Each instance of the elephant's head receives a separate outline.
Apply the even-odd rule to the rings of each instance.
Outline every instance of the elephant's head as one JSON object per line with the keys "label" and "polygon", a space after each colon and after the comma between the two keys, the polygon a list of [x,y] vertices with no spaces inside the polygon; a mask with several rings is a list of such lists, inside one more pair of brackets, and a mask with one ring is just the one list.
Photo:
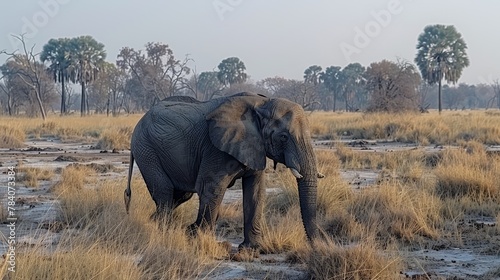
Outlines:
{"label": "elephant's head", "polygon": [[266,156],[287,166],[297,179],[302,217],[307,236],[312,239],[317,235],[316,212],[317,188],[317,173],[316,160],[312,145],[307,119],[305,113],[300,105],[285,99],[261,97],[257,95],[241,94],[229,98],[215,110],[207,116],[210,138],[213,144],[219,149],[231,155],[248,167],[255,170],[264,170],[266,165]]}

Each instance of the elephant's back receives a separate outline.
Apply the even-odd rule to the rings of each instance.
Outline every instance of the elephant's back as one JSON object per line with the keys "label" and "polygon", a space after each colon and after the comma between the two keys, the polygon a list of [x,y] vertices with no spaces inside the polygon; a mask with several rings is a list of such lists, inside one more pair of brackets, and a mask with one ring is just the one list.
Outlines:
{"label": "elephant's back", "polygon": [[173,122],[180,125],[187,125],[190,123],[196,123],[205,118],[206,113],[205,107],[203,103],[191,103],[171,101],[163,101],[155,106],[150,112],[154,122],[162,124],[164,122]]}

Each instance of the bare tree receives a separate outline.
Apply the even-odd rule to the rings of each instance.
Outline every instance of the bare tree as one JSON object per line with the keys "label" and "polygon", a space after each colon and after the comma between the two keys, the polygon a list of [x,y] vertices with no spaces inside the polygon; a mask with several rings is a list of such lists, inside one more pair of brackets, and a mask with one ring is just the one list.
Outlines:
{"label": "bare tree", "polygon": [[168,45],[159,43],[147,43],[145,53],[138,49],[138,51],[128,47],[122,48],[118,56],[117,66],[130,74],[134,84],[140,86],[142,92],[136,92],[136,94],[142,95],[142,99],[148,100],[149,106],[153,105],[160,100],[173,95],[180,90],[186,88],[186,83],[185,76],[190,73],[190,69],[187,65],[191,60],[188,55],[182,60],[176,59]]}
{"label": "bare tree", "polygon": [[314,85],[314,83],[308,82],[292,79],[288,79],[281,77],[278,76],[266,78],[258,82],[258,86],[265,91],[274,96],[288,99],[302,105],[306,109],[311,109],[315,105],[319,104],[317,91],[319,84]]}
{"label": "bare tree", "polygon": [[2,76],[2,84],[0,84],[0,90],[5,97],[3,106],[7,112],[10,117],[18,113],[19,109],[22,105],[25,100],[23,95],[19,94],[20,91],[19,88],[25,87],[25,83],[21,82],[17,75],[10,75],[5,71],[9,71],[5,63],[1,68],[2,73],[6,73],[7,74]]}
{"label": "bare tree", "polygon": [[488,107],[495,102],[496,99],[497,108],[500,109],[500,83],[498,78],[491,83],[491,88],[493,89],[494,95],[488,102]]}
{"label": "bare tree", "polygon": [[210,100],[217,96],[223,95],[225,87],[219,80],[217,76],[218,73],[215,71],[206,71],[198,74],[194,68],[192,76],[184,81],[184,90],[183,95],[187,95],[194,96],[197,100],[204,101]]}
{"label": "bare tree", "polygon": [[47,117],[43,104],[42,99],[42,88],[43,84],[42,79],[42,75],[46,74],[43,64],[37,62],[38,60],[37,58],[38,54],[34,52],[34,45],[28,49],[25,40],[24,35],[11,35],[16,39],[20,41],[22,46],[21,54],[16,53],[16,51],[9,53],[5,51],[0,52],[9,56],[8,61],[11,60],[23,67],[19,67],[16,73],[11,73],[16,75],[29,87],[34,91],[36,99],[41,116],[44,121]]}

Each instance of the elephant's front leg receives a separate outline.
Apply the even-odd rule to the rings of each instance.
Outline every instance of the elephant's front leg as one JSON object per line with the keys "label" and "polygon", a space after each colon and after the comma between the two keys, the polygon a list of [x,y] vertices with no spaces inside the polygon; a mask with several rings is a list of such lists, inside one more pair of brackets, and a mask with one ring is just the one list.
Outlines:
{"label": "elephant's front leg", "polygon": [[240,248],[245,247],[257,248],[260,246],[261,236],[261,227],[264,203],[263,204],[264,194],[264,171],[255,171],[252,175],[243,177],[242,181],[243,195],[244,221],[244,240],[242,244],[240,244]]}

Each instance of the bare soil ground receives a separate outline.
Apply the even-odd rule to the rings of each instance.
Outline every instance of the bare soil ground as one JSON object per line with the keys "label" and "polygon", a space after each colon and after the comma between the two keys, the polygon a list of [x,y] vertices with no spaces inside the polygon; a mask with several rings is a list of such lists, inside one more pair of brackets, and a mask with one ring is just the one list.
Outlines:
{"label": "bare soil ground", "polygon": [[[17,242],[23,246],[38,245],[43,244],[48,249],[56,247],[62,230],[56,219],[59,209],[57,197],[48,190],[59,180],[60,174],[58,170],[76,162],[87,164],[107,165],[112,164],[114,168],[98,175],[105,178],[123,178],[127,176],[129,157],[129,151],[112,152],[93,149],[92,145],[81,143],[61,143],[55,140],[43,139],[43,140],[25,142],[28,148],[13,150],[0,148],[0,164],[2,172],[6,172],[7,167],[11,166],[40,167],[56,170],[56,176],[50,181],[39,181],[39,188],[27,188],[18,182],[16,197],[16,213],[19,217],[17,232]],[[491,248],[486,240],[477,240],[472,232],[470,236],[463,236],[463,246],[457,248],[450,244],[438,241],[430,248],[421,248],[409,247],[403,254],[407,260],[409,270],[401,272],[401,278],[418,279],[481,279],[491,268],[500,267],[499,248]],[[206,279],[306,279],[307,275],[305,268],[295,264],[289,264],[284,255],[263,255],[251,262],[238,262],[226,260],[220,261]],[[371,170],[356,171],[350,170],[341,170],[342,176],[355,188],[366,188],[374,184],[378,176],[378,172]],[[352,149],[374,152],[389,152],[404,149],[416,149],[416,145],[389,142],[385,143],[366,142],[352,143]],[[494,225],[494,220],[483,217],[471,217],[463,226],[475,229]],[[234,187],[226,192],[224,203],[230,203],[241,200],[241,189]],[[2,205],[6,205],[6,174],[1,174],[0,195]],[[242,239],[241,235],[228,238],[234,250]],[[317,148],[330,149],[330,142],[316,142]],[[3,237],[0,246],[0,253],[5,254],[7,247]],[[9,234],[5,225],[0,229],[4,237]],[[422,147],[430,151],[450,147]],[[277,192],[276,188],[269,186],[267,192]],[[499,147],[491,147],[491,150],[500,150]],[[496,250],[496,254],[491,254],[491,250]]]}

